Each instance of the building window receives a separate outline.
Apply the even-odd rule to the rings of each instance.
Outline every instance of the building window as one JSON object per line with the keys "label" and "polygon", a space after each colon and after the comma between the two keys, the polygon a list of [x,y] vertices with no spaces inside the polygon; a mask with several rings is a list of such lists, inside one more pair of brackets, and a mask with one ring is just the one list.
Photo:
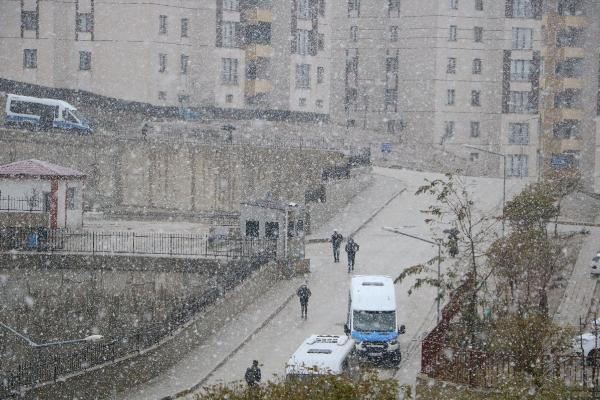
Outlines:
{"label": "building window", "polygon": [[189,24],[189,20],[186,18],[182,18],[181,21],[181,37],[188,37]]}
{"label": "building window", "polygon": [[445,71],[449,74],[455,74],[456,72],[456,58],[448,58],[447,63],[447,71]]}
{"label": "building window", "polygon": [[483,42],[483,27],[474,27],[474,41],[479,43],[482,42]]}
{"label": "building window", "polygon": [[568,27],[559,30],[556,36],[556,42],[558,47],[582,47],[583,41],[583,36],[584,30],[581,28],[572,27]]}
{"label": "building window", "polygon": [[470,158],[469,156],[470,162],[474,162],[478,160],[479,158],[479,153],[470,153]]}
{"label": "building window", "polygon": [[454,105],[455,103],[455,89],[448,89],[447,92],[447,105]]}
{"label": "building window", "polygon": [[265,225],[265,235],[266,239],[270,239],[273,240],[278,239],[279,235],[279,223],[277,222],[266,222]]}
{"label": "building window", "polygon": [[187,74],[188,70],[189,60],[189,56],[185,55],[181,55],[180,62],[180,70],[181,74]]}
{"label": "building window", "polygon": [[480,100],[481,91],[477,90],[472,90],[471,93],[471,106],[481,106],[481,98]]}
{"label": "building window", "polygon": [[583,67],[584,67],[582,58],[568,58],[561,61],[557,61],[555,72],[558,76],[562,77],[571,78],[580,78],[583,73]]}
{"label": "building window", "polygon": [[226,84],[235,85],[238,83],[238,59],[230,58],[223,58],[222,61],[221,79],[222,83]]}
{"label": "building window", "polygon": [[166,34],[167,32],[167,16],[165,15],[160,15],[159,18],[159,34]]}
{"label": "building window", "polygon": [[32,31],[36,31],[38,28],[38,13],[35,11],[22,11],[21,16],[21,21],[23,29],[23,30]]}
{"label": "building window", "polygon": [[161,100],[166,100],[167,98],[167,93],[164,91],[159,91],[158,94],[158,99]]}
{"label": "building window", "polygon": [[224,10],[233,11],[238,11],[239,9],[239,0],[223,0],[223,8]]}
{"label": "building window", "polygon": [[306,105],[306,98],[299,98],[299,106],[301,107],[305,107]]}
{"label": "building window", "polygon": [[348,17],[355,18],[360,17],[360,0],[348,0]]}
{"label": "building window", "polygon": [[297,4],[296,15],[298,19],[310,19],[311,15],[310,10],[310,1],[308,0],[297,0]]}
{"label": "building window", "polygon": [[384,96],[384,105],[385,111],[390,111],[397,112],[397,101],[398,93],[397,89],[393,88],[394,89],[385,89]]}
{"label": "building window", "polygon": [[320,84],[324,82],[325,69],[323,68],[325,67],[317,67],[317,84]]}
{"label": "building window", "polygon": [[237,41],[238,31],[239,27],[237,22],[223,22],[222,27],[222,47],[231,48],[237,47]]}
{"label": "building window", "polygon": [[255,238],[259,238],[259,221],[250,220],[246,220],[246,237]]}
{"label": "building window", "polygon": [[225,97],[226,104],[227,103],[233,103],[234,96],[231,94],[227,94]]}
{"label": "building window", "polygon": [[525,145],[529,144],[529,124],[525,123],[510,123],[509,126],[508,143],[511,144],[521,145]]}
{"label": "building window", "polygon": [[66,208],[69,210],[74,210],[76,207],[76,188],[71,187],[66,189]]}
{"label": "building window", "polygon": [[398,26],[392,26],[390,27],[389,38],[391,42],[397,42],[398,40]]}
{"label": "building window", "polygon": [[480,59],[474,59],[472,65],[472,73],[475,74],[481,74],[482,72],[482,60]]}
{"label": "building window", "polygon": [[91,70],[91,52],[87,51],[80,51],[79,54],[79,70]]}
{"label": "building window", "polygon": [[535,16],[535,12],[533,4],[533,0],[512,0],[513,17],[520,18],[532,18]]}
{"label": "building window", "polygon": [[573,120],[569,119],[558,122],[553,124],[553,134],[555,138],[560,139],[569,139],[576,138],[580,137],[581,133],[581,122],[578,120]]}
{"label": "building window", "polygon": [[400,0],[388,0],[388,16],[391,17],[399,17],[400,15]]}
{"label": "building window", "polygon": [[511,81],[528,81],[530,78],[531,65],[532,65],[530,60],[511,60]]}
{"label": "building window", "polygon": [[457,10],[458,8],[458,0],[449,0],[449,8],[452,9]]}
{"label": "building window", "polygon": [[323,100],[316,100],[316,106],[318,109],[322,109],[323,107]]}
{"label": "building window", "polygon": [[582,105],[581,98],[582,100],[581,94],[581,90],[575,89],[566,89],[556,94],[555,95],[555,108],[580,108]]}
{"label": "building window", "polygon": [[583,7],[583,0],[559,0],[558,9],[559,14],[565,16],[579,16],[584,14]]}
{"label": "building window", "polygon": [[451,41],[456,41],[457,39],[457,26],[455,25],[450,25],[449,28],[449,35],[448,40]]}
{"label": "building window", "polygon": [[512,28],[512,49],[532,49],[532,40],[533,30],[529,28]]}
{"label": "building window", "polygon": [[480,122],[478,121],[471,121],[470,124],[470,137],[475,138],[479,137],[480,135]]}
{"label": "building window", "polygon": [[310,54],[310,47],[311,43],[310,38],[310,30],[305,30],[300,29],[296,31],[296,53],[300,55],[306,55]]}
{"label": "building window", "polygon": [[167,54],[161,53],[159,53],[159,72],[162,73],[166,72],[167,66]]}
{"label": "building window", "polygon": [[509,176],[514,176],[523,177],[528,176],[528,156],[521,154],[514,155],[506,155],[506,170],[507,168],[506,175]]}
{"label": "building window", "polygon": [[93,14],[89,13],[77,13],[76,20],[76,26],[77,32],[84,33],[91,33],[93,30]]}
{"label": "building window", "polygon": [[444,144],[446,140],[451,138],[454,136],[455,130],[455,122],[453,121],[446,121],[445,124],[444,132],[444,136],[442,137],[441,144]]}
{"label": "building window", "polygon": [[358,38],[358,26],[351,26],[350,29],[350,40],[354,42],[357,42]]}
{"label": "building window", "polygon": [[320,33],[317,36],[317,44],[318,50],[323,51],[325,48],[325,35]]}
{"label": "building window", "polygon": [[34,69],[37,68],[37,49],[24,49],[24,57],[23,62],[24,68],[30,69]]}
{"label": "building window", "polygon": [[306,89],[310,88],[310,64],[296,64],[296,88],[302,89]]}
{"label": "building window", "polygon": [[478,11],[483,11],[484,7],[483,0],[475,0],[475,10]]}
{"label": "building window", "polygon": [[509,94],[508,108],[510,113],[530,113],[532,110],[529,100],[529,92],[521,91],[511,91]]}

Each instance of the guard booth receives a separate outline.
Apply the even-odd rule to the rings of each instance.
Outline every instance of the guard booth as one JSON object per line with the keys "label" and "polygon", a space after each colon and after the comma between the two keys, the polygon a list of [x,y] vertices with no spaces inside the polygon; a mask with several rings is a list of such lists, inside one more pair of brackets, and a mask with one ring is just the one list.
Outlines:
{"label": "guard booth", "polygon": [[257,200],[253,201],[242,202],[240,209],[240,229],[242,236],[247,239],[268,239],[276,241],[277,259],[304,259],[305,253],[305,233],[304,229],[305,213],[304,207],[296,203],[290,202],[284,202],[269,200]]}

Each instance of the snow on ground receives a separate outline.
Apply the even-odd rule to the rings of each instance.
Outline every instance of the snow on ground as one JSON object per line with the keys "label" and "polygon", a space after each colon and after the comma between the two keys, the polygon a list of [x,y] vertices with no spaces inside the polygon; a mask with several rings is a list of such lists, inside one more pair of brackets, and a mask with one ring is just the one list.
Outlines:
{"label": "snow on ground", "polygon": [[[260,360],[264,381],[284,372],[285,363],[301,342],[312,334],[342,334],[346,315],[350,275],[346,270],[344,253],[339,264],[334,263],[329,242],[307,244],[307,256],[311,261],[311,274],[307,278],[312,294],[309,304],[308,320],[301,320],[298,301],[293,294],[303,279],[298,278],[278,284],[200,348],[190,350],[190,355],[165,373],[144,385],[132,389],[118,398],[126,399],[157,399],[189,388],[200,382],[210,384],[240,380],[253,359]],[[394,169],[374,168],[376,182],[353,200],[349,206],[331,220],[318,234],[323,235],[338,227],[344,235],[355,230],[357,221],[369,221],[354,237],[360,247],[354,274],[383,274],[396,277],[407,267],[429,260],[437,254],[437,248],[425,243],[382,230],[384,226],[396,227],[408,233],[429,239],[432,235],[421,211],[431,203],[431,198],[413,195],[425,178],[433,179],[441,175]],[[407,279],[396,287],[400,323],[406,325],[406,334],[401,337],[404,359],[395,375],[400,383],[413,383],[420,369],[420,339],[435,325],[435,289],[423,288],[409,296],[407,292],[413,280]],[[490,178],[466,178],[466,183],[479,210],[499,216],[502,202],[502,180]],[[507,181],[507,195],[517,193],[527,182],[521,179]],[[373,218],[373,213],[403,188],[408,189],[395,198]]]}

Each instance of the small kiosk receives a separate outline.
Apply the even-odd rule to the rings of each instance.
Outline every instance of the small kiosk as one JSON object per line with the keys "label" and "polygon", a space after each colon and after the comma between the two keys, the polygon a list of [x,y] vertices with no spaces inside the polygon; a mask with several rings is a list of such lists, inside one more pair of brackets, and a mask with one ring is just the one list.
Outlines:
{"label": "small kiosk", "polygon": [[305,234],[304,230],[305,208],[297,203],[268,200],[242,201],[240,208],[240,229],[242,237],[249,239],[277,240],[277,259],[284,260],[295,260],[304,259],[305,253]]}

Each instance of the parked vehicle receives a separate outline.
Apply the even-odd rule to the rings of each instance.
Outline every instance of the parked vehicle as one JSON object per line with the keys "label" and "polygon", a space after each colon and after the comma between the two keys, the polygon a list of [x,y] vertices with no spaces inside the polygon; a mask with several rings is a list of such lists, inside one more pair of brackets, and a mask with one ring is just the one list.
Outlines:
{"label": "parked vehicle", "polygon": [[589,332],[579,335],[575,336],[572,343],[573,351],[577,354],[582,355],[582,350],[587,364],[589,364],[594,357],[600,357],[600,338],[596,338],[594,334]]}
{"label": "parked vehicle", "polygon": [[286,379],[297,378],[303,379],[318,375],[338,375],[346,373],[350,373],[350,358],[354,345],[354,340],[344,335],[340,336],[334,335],[310,335],[298,348],[291,357],[286,365]]}
{"label": "parked vehicle", "polygon": [[346,334],[351,336],[356,342],[355,348],[358,355],[389,359],[398,364],[401,360],[401,352],[397,335],[405,333],[405,326],[401,325],[398,329],[394,283],[392,278],[384,276],[356,276],[352,278],[348,305],[347,322],[344,327]]}
{"label": "parked vehicle", "polygon": [[600,253],[598,253],[592,258],[591,267],[591,274],[594,275],[600,275]]}
{"label": "parked vehicle", "polygon": [[82,134],[91,134],[92,130],[88,122],[77,113],[77,108],[62,100],[40,98],[10,94],[7,95],[5,110],[6,114],[5,119],[5,124],[10,125],[22,126],[32,129],[48,130],[54,128],[72,131]]}

